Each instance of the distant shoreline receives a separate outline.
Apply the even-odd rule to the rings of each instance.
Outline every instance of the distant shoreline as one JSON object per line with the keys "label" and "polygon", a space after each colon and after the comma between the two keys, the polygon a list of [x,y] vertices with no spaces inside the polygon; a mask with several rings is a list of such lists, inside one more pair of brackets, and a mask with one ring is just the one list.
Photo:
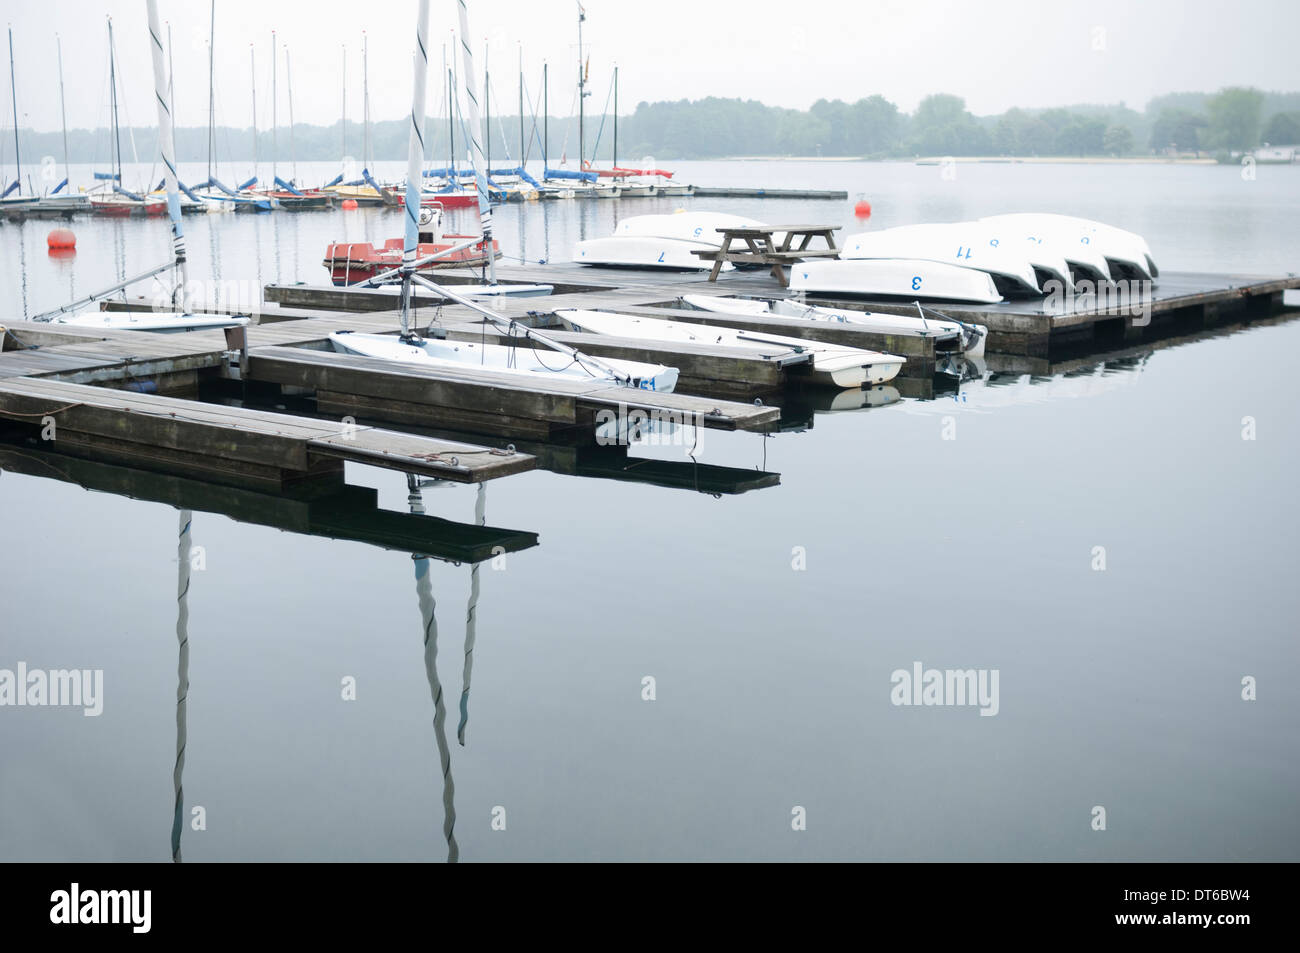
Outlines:
{"label": "distant shoreline", "polygon": [[939,165],[949,161],[960,164],[1158,164],[1181,165],[1214,165],[1218,162],[1212,157],[1187,157],[1141,156],[1122,157],[1106,156],[1082,157],[1054,156],[1029,157],[981,156],[898,158],[872,159],[864,157],[840,156],[728,156],[712,160],[680,160],[686,161],[758,161],[851,162],[894,162],[921,165]]}

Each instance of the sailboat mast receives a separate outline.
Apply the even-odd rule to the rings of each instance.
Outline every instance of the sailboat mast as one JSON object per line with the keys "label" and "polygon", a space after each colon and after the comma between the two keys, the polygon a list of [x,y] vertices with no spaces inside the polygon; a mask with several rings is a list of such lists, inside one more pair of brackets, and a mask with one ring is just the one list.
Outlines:
{"label": "sailboat mast", "polygon": [[368,71],[368,36],[363,29],[363,138],[362,161],[363,169],[368,169],[370,158],[369,120]]}
{"label": "sailboat mast", "polygon": [[253,178],[257,179],[258,169],[258,153],[256,107],[255,68],[255,45],[250,42],[250,78],[252,101],[252,123],[253,145]]}
{"label": "sailboat mast", "polygon": [[11,87],[13,110],[15,160],[16,164],[16,180],[19,184],[19,191],[21,195],[21,164],[19,148],[18,116],[17,111],[13,43],[12,28],[10,27],[8,31],[11,72]]}
{"label": "sailboat mast", "polygon": [[174,258],[180,279],[174,292],[174,304],[179,311],[183,308],[184,294],[188,283],[185,242],[183,234],[175,156],[173,118],[164,65],[164,54],[157,8],[157,0],[147,0],[147,7],[158,118],[160,149],[164,166],[168,209],[171,222]]}
{"label": "sailboat mast", "polygon": [[[342,46],[342,118],[341,122],[342,134],[342,159],[346,164],[347,154],[346,99],[347,88],[346,77],[347,60],[346,49],[346,45]],[[344,169],[345,175],[347,170]]]}
{"label": "sailboat mast", "polygon": [[288,103],[290,128],[289,133],[289,139],[291,158],[291,168],[293,184],[297,185],[296,153],[294,132],[295,128],[293,102],[291,63],[290,52],[286,46],[285,55]]}
{"label": "sailboat mast", "polygon": [[428,67],[429,0],[420,0],[417,23],[417,45],[414,57],[413,99],[408,147],[408,161],[405,200],[405,223],[400,316],[402,338],[409,334],[411,282],[418,251],[422,177],[425,149],[424,137],[426,112],[427,74]]}
{"label": "sailboat mast", "polygon": [[470,154],[475,176],[480,219],[483,235],[483,247],[487,259],[491,285],[496,285],[495,256],[492,243],[492,222],[491,203],[484,163],[484,155],[480,139],[482,130],[480,124],[479,105],[474,91],[472,78],[475,73],[470,42],[467,0],[458,0],[458,6],[461,46],[467,80],[465,92],[468,110],[468,134],[470,138]]}
{"label": "sailboat mast", "polygon": [[519,46],[519,130],[520,134],[519,159],[521,169],[525,163],[524,120],[524,80],[522,60],[522,42]]}
{"label": "sailboat mast", "polygon": [[486,160],[485,171],[490,176],[491,138],[490,77],[490,72],[488,68],[488,58],[489,48],[485,41],[485,52],[484,56],[485,68],[484,96],[485,110]]}
{"label": "sailboat mast", "polygon": [[613,104],[613,131],[612,164],[614,168],[618,167],[617,159],[618,137],[618,92],[619,68],[615,64],[614,71]]}
{"label": "sailboat mast", "polygon": [[548,168],[549,142],[549,86],[548,63],[544,62],[543,67],[543,138],[542,145],[543,167],[543,177],[545,177]]}
{"label": "sailboat mast", "polygon": [[115,184],[115,189],[122,187],[120,128],[118,116],[118,102],[116,86],[115,57],[115,48],[111,17],[108,17],[108,28],[110,52],[110,86],[112,109],[112,123],[114,166],[113,173]]}
{"label": "sailboat mast", "polygon": [[65,97],[61,53],[61,40],[56,33],[56,41],[59,77],[61,114],[65,178],[69,192],[71,191],[66,115]]}
{"label": "sailboat mast", "polygon": [[585,10],[579,1],[578,32],[579,41],[578,48],[579,59],[578,57],[579,121],[579,159],[578,168],[582,172],[584,168],[583,162],[585,151],[585,124],[584,101],[586,96],[583,63],[582,25],[585,20]]}
{"label": "sailboat mast", "polygon": [[449,134],[449,164],[448,169],[452,183],[457,181],[455,170],[455,120],[454,97],[455,93],[454,78],[454,69],[448,68],[448,112]]}
{"label": "sailboat mast", "polygon": [[272,173],[271,188],[277,188],[277,152],[278,148],[277,139],[277,78],[276,31],[272,30]]}
{"label": "sailboat mast", "polygon": [[215,149],[215,64],[214,56],[215,50],[215,0],[212,0],[210,18],[209,60],[209,112],[207,168],[209,185],[213,180],[213,161]]}

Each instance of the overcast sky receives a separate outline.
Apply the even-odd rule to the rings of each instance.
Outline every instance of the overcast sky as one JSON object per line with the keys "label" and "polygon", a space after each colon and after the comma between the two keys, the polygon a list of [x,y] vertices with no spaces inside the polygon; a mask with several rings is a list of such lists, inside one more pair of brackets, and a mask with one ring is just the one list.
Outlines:
{"label": "overcast sky", "polygon": [[[930,92],[955,92],[978,114],[1083,102],[1124,103],[1140,109],[1155,94],[1239,84],[1284,91],[1300,89],[1300,71],[1294,45],[1300,34],[1300,3],[1295,0],[1091,0],[1084,2],[1041,0],[860,0],[854,3],[829,0],[657,0],[647,3],[588,0],[584,38],[591,56],[590,110],[602,111],[613,64],[620,65],[620,112],[630,112],[638,101],[720,96],[752,98],[771,104],[804,109],[819,98],[857,99],[877,92],[909,111]],[[243,127],[251,122],[250,44],[255,44],[259,128],[270,124],[272,29],[292,57],[295,120],[315,124],[336,123],[341,110],[343,49],[348,51],[348,118],[360,118],[362,32],[369,29],[369,76],[373,117],[397,118],[409,108],[416,0],[368,4],[335,0],[217,0],[216,53],[218,123]],[[154,124],[145,0],[5,2],[13,32],[20,125],[48,131],[60,128],[55,33],[61,36],[70,128],[108,125],[106,13],[113,15],[125,123]],[[539,89],[542,60],[551,62],[551,114],[569,114],[578,66],[575,0],[470,0],[476,58],[489,49],[495,98],[516,104],[519,44],[530,89]],[[178,124],[205,125],[207,116],[209,3],[160,0],[160,14],[172,26]],[[434,0],[431,32],[434,73],[456,18],[455,0]],[[287,122],[288,100],[281,58],[278,118]],[[436,115],[440,83],[431,78],[430,113]],[[2,122],[11,124],[7,70]]]}

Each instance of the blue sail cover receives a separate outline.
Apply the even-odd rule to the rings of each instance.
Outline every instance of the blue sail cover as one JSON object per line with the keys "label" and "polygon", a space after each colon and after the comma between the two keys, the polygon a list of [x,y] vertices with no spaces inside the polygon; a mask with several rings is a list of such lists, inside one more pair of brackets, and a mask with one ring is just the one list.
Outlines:
{"label": "blue sail cover", "polygon": [[383,191],[381,187],[371,176],[368,169],[363,169],[362,176],[364,183],[370,186],[378,193],[382,194]]}
{"label": "blue sail cover", "polygon": [[191,189],[178,179],[177,181],[178,189],[193,201],[198,202],[202,201]]}
{"label": "blue sail cover", "polygon": [[10,184],[0,196],[0,198],[6,197],[16,189],[19,188],[19,182],[17,179],[12,183]]}
{"label": "blue sail cover", "polygon": [[211,177],[204,185],[208,187],[213,187],[227,195],[232,197],[236,197],[237,193],[226,186],[214,177]]}
{"label": "blue sail cover", "polygon": [[94,172],[93,175],[94,179],[98,180],[113,181],[120,181],[120,175],[113,173]]}
{"label": "blue sail cover", "polygon": [[248,189],[257,184],[258,180],[257,176],[253,176],[244,183],[238,186],[238,190],[241,192]]}
{"label": "blue sail cover", "polygon": [[281,178],[277,176],[274,179],[274,183],[283,190],[287,191],[296,196],[305,197],[303,193]]}
{"label": "blue sail cover", "polygon": [[596,173],[565,170],[558,170],[548,168],[544,170],[544,178],[549,179],[561,179],[578,180],[588,182],[594,182],[598,181],[599,177]]}
{"label": "blue sail cover", "polygon": [[489,175],[513,175],[517,176],[522,180],[530,184],[535,188],[541,188],[540,183],[529,174],[523,166],[510,169],[504,169],[490,170]]}
{"label": "blue sail cover", "polygon": [[116,185],[114,187],[114,192],[121,194],[132,200],[144,203],[145,201],[144,197]]}
{"label": "blue sail cover", "polygon": [[339,174],[333,179],[329,182],[324,185],[323,188],[329,188],[340,184],[343,179],[343,175]]}
{"label": "blue sail cover", "polygon": [[64,187],[68,185],[68,179],[65,177],[52,191],[50,194],[56,194],[60,192]]}

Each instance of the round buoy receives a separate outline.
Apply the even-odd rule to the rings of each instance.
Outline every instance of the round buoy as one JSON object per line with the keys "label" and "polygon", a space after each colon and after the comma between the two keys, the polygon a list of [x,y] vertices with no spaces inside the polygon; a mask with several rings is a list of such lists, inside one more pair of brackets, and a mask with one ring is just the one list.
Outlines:
{"label": "round buoy", "polygon": [[58,228],[49,232],[47,239],[47,244],[50,251],[64,252],[74,250],[76,246],[76,236],[70,229]]}
{"label": "round buoy", "polygon": [[865,219],[870,218],[872,211],[871,204],[864,199],[858,201],[854,207],[855,216],[860,219]]}
{"label": "round buoy", "polygon": [[353,210],[359,207],[356,199],[348,198],[341,203],[341,207],[345,210]]}

